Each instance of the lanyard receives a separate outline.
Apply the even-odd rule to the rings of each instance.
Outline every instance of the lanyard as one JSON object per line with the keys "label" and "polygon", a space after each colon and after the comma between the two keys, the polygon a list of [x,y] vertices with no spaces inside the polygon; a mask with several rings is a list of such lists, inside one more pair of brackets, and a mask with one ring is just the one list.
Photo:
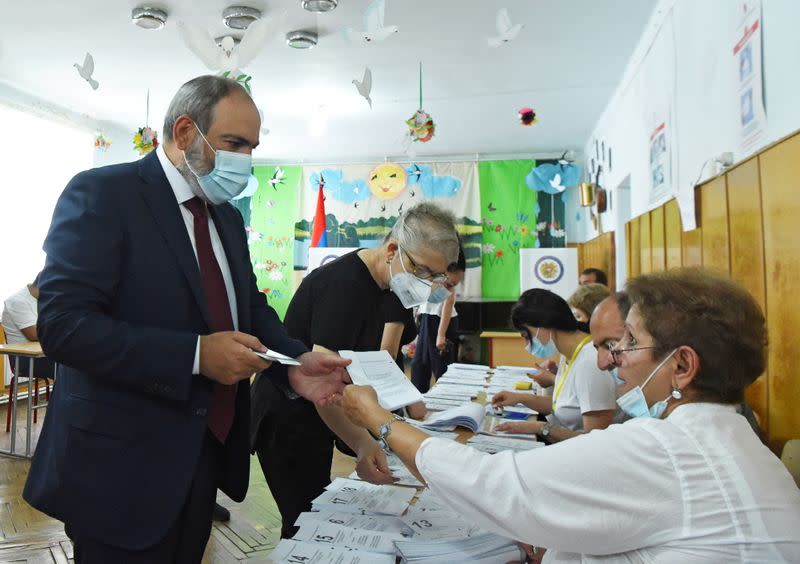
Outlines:
{"label": "lanyard", "polygon": [[591,338],[591,335],[587,335],[578,345],[573,353],[569,362],[567,363],[564,375],[557,384],[553,397],[552,408],[553,414],[555,411],[557,401],[568,377],[572,366],[579,352]]}

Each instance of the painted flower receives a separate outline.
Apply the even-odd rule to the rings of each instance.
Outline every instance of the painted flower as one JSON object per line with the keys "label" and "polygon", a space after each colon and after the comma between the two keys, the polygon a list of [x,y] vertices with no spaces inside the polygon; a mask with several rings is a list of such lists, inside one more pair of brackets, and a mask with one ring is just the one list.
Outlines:
{"label": "painted flower", "polygon": [[269,276],[270,280],[277,281],[282,280],[283,278],[283,272],[279,270],[274,270],[270,272]]}
{"label": "painted flower", "polygon": [[512,240],[512,245],[516,247],[519,246],[519,242],[518,240],[514,240],[513,242]]}
{"label": "painted flower", "polygon": [[485,253],[489,254],[494,253],[495,249],[495,245],[493,244],[484,244],[482,248],[483,253]]}
{"label": "painted flower", "polygon": [[495,227],[495,231],[497,232],[501,232],[503,230],[503,226],[502,225],[498,225]]}
{"label": "painted flower", "polygon": [[497,250],[499,251],[496,251],[495,255],[497,258],[501,258],[504,256],[504,252],[501,250]]}
{"label": "painted flower", "polygon": [[530,230],[527,225],[521,225],[519,229],[520,233],[524,236],[528,235],[530,232]]}

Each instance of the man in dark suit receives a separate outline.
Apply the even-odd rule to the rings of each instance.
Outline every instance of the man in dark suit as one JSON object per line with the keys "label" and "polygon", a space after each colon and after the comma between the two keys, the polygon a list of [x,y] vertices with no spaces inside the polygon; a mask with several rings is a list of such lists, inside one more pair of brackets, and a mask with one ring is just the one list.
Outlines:
{"label": "man in dark suit", "polygon": [[[164,122],[165,145],[136,162],[90,170],[73,177],[58,201],[44,246],[48,258],[40,280],[38,332],[45,354],[62,365],[24,490],[24,498],[33,506],[62,521],[75,544],[76,562],[137,562],[148,563],[200,562],[209,534],[217,487],[238,502],[244,498],[249,480],[249,378],[255,371],[275,380],[288,397],[302,396],[325,404],[343,390],[346,360],[311,351],[289,336],[255,284],[241,215],[225,201],[243,190],[250,175],[250,154],[258,143],[260,120],[256,106],[239,83],[208,75],[185,83],[174,97]],[[301,367],[271,366],[254,352],[268,348],[299,359]]]}

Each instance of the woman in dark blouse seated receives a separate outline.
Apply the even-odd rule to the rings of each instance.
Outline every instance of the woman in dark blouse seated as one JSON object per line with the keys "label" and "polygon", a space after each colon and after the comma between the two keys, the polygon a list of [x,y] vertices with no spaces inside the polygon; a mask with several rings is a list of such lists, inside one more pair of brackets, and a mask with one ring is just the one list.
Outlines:
{"label": "woman in dark blouse seated", "polygon": [[[432,204],[422,203],[406,211],[396,223],[382,245],[373,249],[359,249],[309,273],[302,282],[289,305],[284,322],[289,334],[314,349],[368,351],[381,349],[396,357],[404,327],[413,323],[411,308],[427,301],[433,284],[443,281],[449,265],[457,259],[459,244],[452,214]],[[366,431],[349,423],[338,406],[320,408],[301,398],[290,399],[266,378],[258,378],[252,388],[252,438],[265,476],[282,516],[282,538],[294,535],[294,523],[300,512],[309,510],[311,502],[329,483],[335,432],[357,455],[357,471],[361,477],[375,483],[392,483],[384,452]]]}

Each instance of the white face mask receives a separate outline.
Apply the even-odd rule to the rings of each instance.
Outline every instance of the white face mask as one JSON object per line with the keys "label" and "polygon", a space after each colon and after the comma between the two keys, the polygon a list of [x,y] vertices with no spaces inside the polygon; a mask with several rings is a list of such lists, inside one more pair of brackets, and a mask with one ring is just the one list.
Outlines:
{"label": "white face mask", "polygon": [[400,261],[403,271],[396,274],[392,273],[392,261],[389,262],[389,271],[390,275],[389,286],[391,290],[400,300],[403,306],[408,309],[424,304],[428,299],[431,293],[431,287],[427,283],[406,271],[399,249],[397,255],[400,259]]}

